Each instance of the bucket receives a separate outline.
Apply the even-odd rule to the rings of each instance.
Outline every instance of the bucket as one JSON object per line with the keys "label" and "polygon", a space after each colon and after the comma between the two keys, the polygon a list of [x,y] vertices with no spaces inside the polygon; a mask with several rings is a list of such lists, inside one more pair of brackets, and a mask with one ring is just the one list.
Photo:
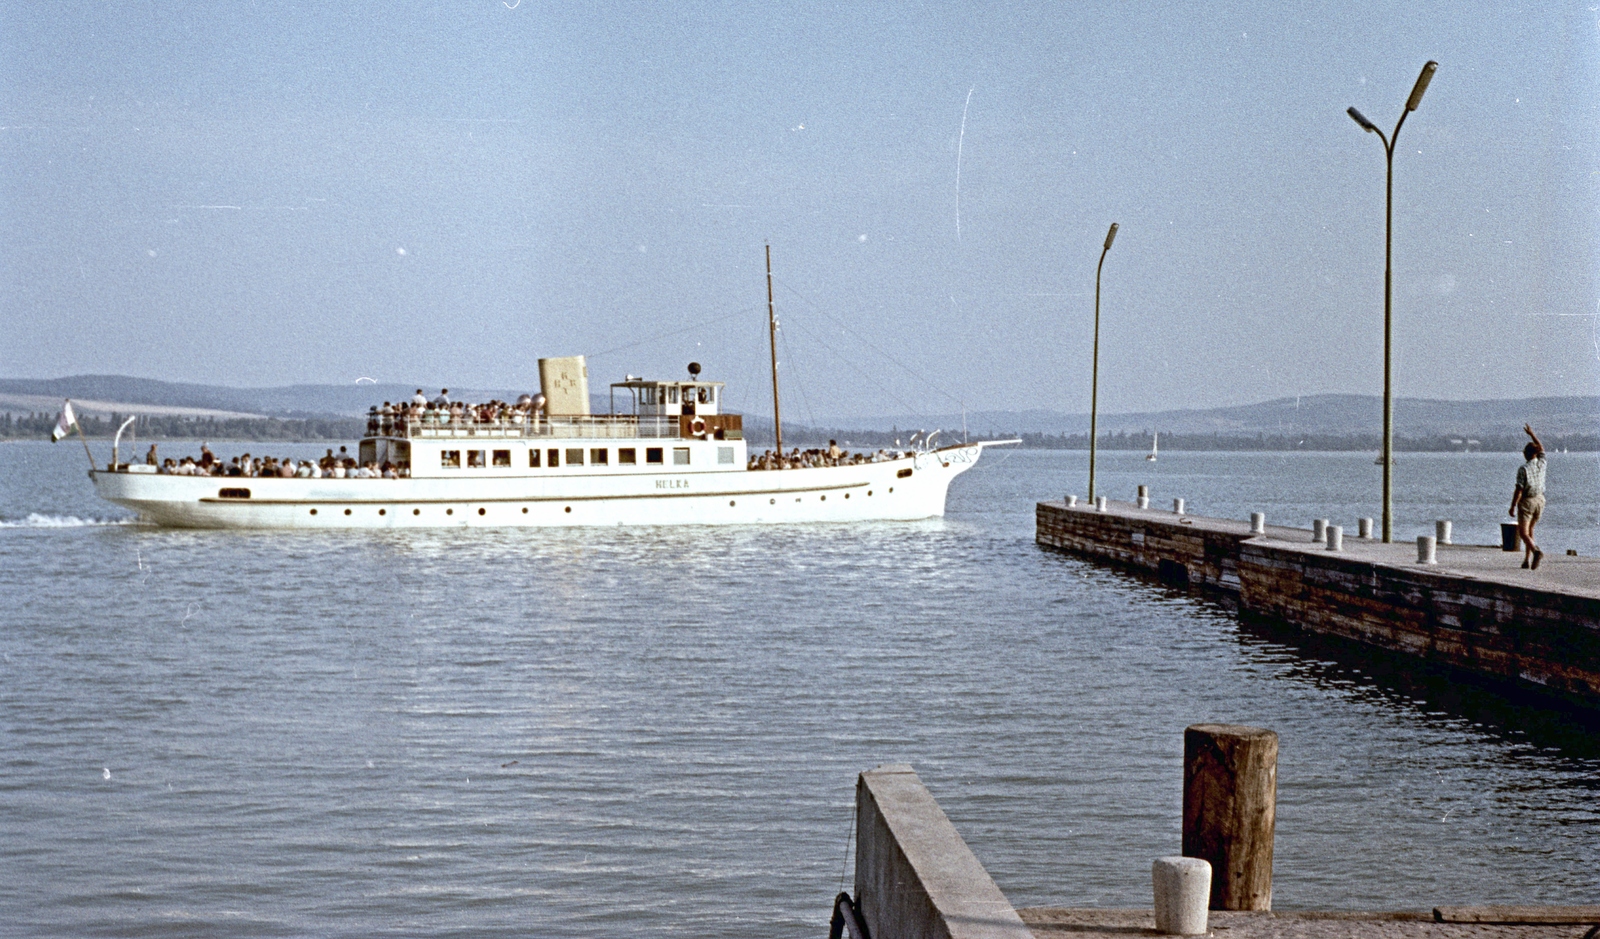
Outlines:
{"label": "bucket", "polygon": [[1517,523],[1501,522],[1501,547],[1503,551],[1513,552],[1518,550],[1520,546],[1520,536]]}

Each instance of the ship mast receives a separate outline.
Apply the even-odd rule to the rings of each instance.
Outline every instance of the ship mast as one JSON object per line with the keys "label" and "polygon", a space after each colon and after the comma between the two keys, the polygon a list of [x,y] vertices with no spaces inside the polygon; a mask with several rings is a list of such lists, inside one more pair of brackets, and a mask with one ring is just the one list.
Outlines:
{"label": "ship mast", "polygon": [[766,244],[767,285],[769,312],[769,334],[771,357],[774,415],[777,454],[781,459],[783,452],[778,377],[776,353],[776,325],[771,263],[770,244]]}

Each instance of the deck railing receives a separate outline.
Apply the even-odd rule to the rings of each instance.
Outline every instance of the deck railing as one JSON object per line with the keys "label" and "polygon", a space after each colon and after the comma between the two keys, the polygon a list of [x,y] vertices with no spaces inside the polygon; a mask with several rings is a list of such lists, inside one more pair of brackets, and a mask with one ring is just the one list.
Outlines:
{"label": "deck railing", "polygon": [[680,424],[677,416],[657,417],[642,417],[631,415],[594,415],[532,418],[516,421],[503,419],[487,421],[427,417],[417,420],[383,417],[368,419],[367,436],[383,436],[422,439],[450,438],[455,439],[510,438],[573,439],[582,438],[676,438],[680,436]]}

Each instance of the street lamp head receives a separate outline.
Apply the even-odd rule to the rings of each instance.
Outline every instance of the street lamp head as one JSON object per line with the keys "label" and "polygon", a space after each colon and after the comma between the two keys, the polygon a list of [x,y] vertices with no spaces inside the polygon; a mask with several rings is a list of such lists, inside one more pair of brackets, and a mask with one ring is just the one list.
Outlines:
{"label": "street lamp head", "polygon": [[1406,105],[1406,112],[1415,111],[1418,107],[1423,96],[1437,68],[1437,62],[1429,60],[1424,66],[1411,93]]}
{"label": "street lamp head", "polygon": [[1354,107],[1349,107],[1347,110],[1348,115],[1359,125],[1367,131],[1376,133],[1379,129]]}
{"label": "street lamp head", "polygon": [[1109,250],[1114,240],[1118,230],[1118,223],[1111,223],[1104,245],[1104,250]]}

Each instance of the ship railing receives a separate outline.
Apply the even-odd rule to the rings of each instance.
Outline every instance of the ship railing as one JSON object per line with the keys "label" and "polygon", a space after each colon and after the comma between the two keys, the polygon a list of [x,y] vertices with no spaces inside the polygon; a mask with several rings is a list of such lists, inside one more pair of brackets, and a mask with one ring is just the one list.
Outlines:
{"label": "ship railing", "polygon": [[390,436],[419,439],[504,438],[568,439],[583,438],[676,438],[680,436],[680,424],[676,417],[641,417],[630,415],[594,415],[590,416],[562,416],[515,421],[505,420],[486,421],[464,420],[381,422],[376,428],[369,426],[369,436]]}

